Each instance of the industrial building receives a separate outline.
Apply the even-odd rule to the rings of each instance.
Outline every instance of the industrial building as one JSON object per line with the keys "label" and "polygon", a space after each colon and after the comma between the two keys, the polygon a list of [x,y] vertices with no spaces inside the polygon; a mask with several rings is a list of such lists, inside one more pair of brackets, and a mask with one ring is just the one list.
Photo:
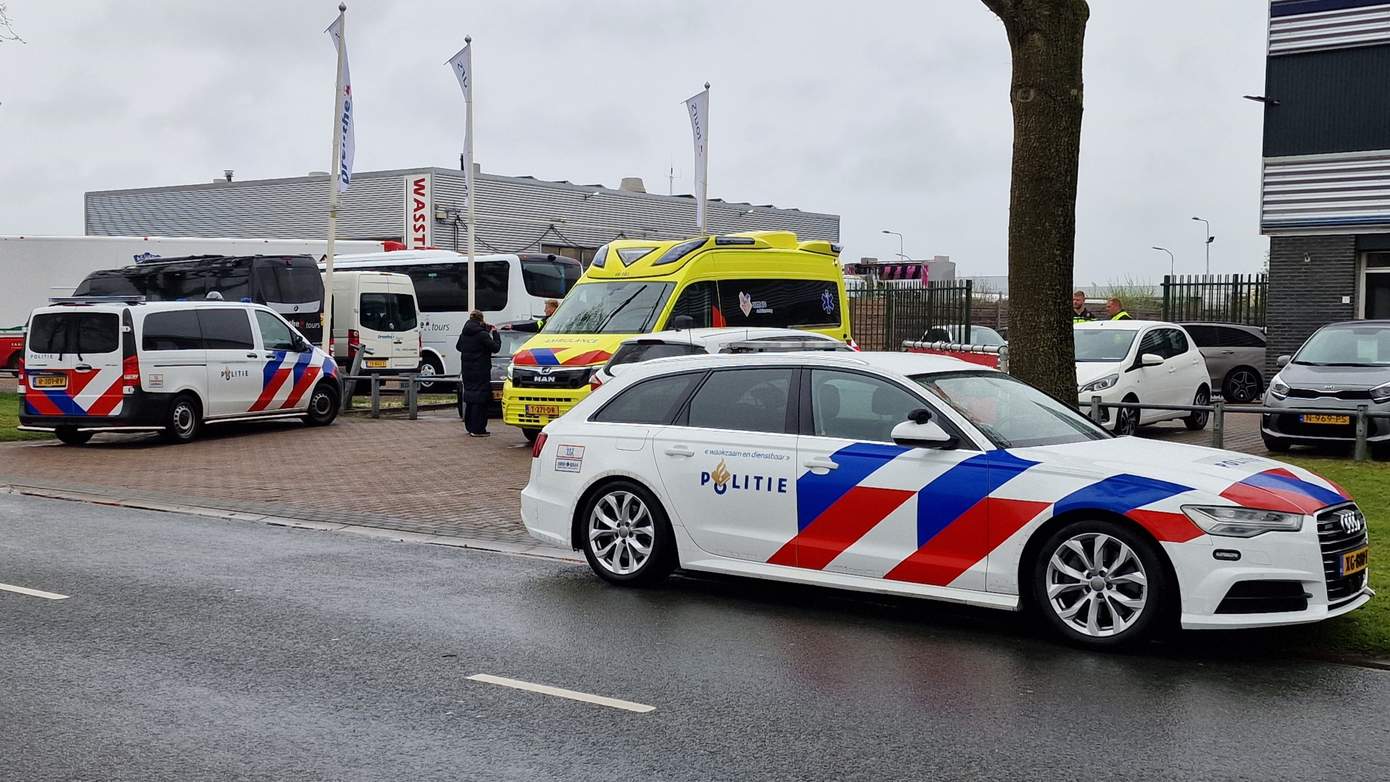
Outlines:
{"label": "industrial building", "polygon": [[[647,193],[640,179],[626,177],[618,188],[477,172],[475,178],[479,197],[476,203],[477,253],[543,252],[569,255],[587,263],[597,248],[616,238],[670,239],[696,235],[694,197]],[[316,174],[300,177],[236,181],[229,170],[223,178],[198,184],[87,192],[85,196],[85,230],[88,235],[152,235],[181,237],[318,238],[327,234],[328,175]],[[343,194],[337,236],[342,239],[401,240],[409,246],[465,250],[467,245],[466,204],[467,178],[464,171],[439,167],[354,173],[350,189]],[[706,207],[711,234],[764,229],[794,230],[802,239],[839,240],[839,215],[713,200]]]}

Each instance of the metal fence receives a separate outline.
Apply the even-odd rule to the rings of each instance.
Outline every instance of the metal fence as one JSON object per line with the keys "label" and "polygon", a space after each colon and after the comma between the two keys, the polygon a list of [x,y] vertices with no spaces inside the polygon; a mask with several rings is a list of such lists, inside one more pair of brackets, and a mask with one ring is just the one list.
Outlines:
{"label": "metal fence", "polygon": [[1269,282],[1266,274],[1238,275],[1165,275],[1163,285],[1163,320],[1171,322],[1210,322],[1231,323],[1264,327],[1266,317],[1266,305]]}
{"label": "metal fence", "polygon": [[861,348],[867,350],[896,350],[904,341],[937,338],[969,343],[973,284],[968,280],[933,281],[923,288],[884,288],[848,290],[852,335]]}

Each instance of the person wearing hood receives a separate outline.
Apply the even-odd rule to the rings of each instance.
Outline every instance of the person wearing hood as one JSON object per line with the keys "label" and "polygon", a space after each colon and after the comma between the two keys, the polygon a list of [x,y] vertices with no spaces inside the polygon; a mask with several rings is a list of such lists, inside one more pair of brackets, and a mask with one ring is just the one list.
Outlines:
{"label": "person wearing hood", "polygon": [[455,345],[461,356],[460,369],[459,411],[470,437],[485,437],[490,435],[487,428],[489,406],[492,400],[491,377],[491,357],[501,349],[500,337],[495,327],[485,323],[483,313],[473,309]]}

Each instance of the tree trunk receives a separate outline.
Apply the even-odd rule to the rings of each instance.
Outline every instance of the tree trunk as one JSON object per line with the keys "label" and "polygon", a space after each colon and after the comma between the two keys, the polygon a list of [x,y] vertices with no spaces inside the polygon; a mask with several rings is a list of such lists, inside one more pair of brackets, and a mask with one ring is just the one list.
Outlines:
{"label": "tree trunk", "polygon": [[1004,23],[1012,54],[1011,101],[1014,123],[1008,250],[1009,266],[1009,371],[1018,378],[1073,406],[1077,401],[1074,349],[1070,305],[1074,272],[1075,212],[1083,99],[1082,68],[1084,34],[1090,11],[1086,0],[982,0]]}

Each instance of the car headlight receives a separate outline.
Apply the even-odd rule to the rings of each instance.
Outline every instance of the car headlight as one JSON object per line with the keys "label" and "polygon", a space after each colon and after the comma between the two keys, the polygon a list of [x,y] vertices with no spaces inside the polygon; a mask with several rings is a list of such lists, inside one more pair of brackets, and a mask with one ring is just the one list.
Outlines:
{"label": "car headlight", "polygon": [[505,373],[505,378],[512,381],[514,373],[514,363],[510,363],[506,366]]}
{"label": "car headlight", "polygon": [[1181,507],[1184,514],[1208,534],[1231,537],[1248,538],[1272,531],[1298,532],[1302,526],[1304,516],[1297,514],[1230,506],[1188,506]]}
{"label": "car headlight", "polygon": [[1269,392],[1272,397],[1279,400],[1283,400],[1287,398],[1290,388],[1277,374],[1272,380],[1269,387]]}
{"label": "car headlight", "polygon": [[1390,383],[1386,383],[1371,389],[1370,394],[1371,399],[1376,402],[1383,402],[1390,401]]}
{"label": "car headlight", "polygon": [[1114,387],[1118,382],[1120,374],[1116,373],[1099,378],[1081,386],[1078,393],[1083,393],[1101,391]]}

